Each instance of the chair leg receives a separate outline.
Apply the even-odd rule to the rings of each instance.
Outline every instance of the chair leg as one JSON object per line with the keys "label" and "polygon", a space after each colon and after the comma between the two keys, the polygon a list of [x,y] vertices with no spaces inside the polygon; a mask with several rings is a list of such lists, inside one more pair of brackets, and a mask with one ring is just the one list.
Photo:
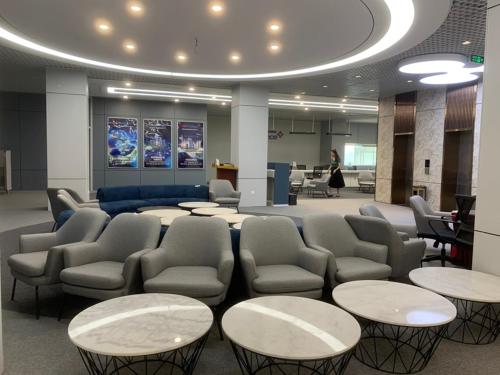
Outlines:
{"label": "chair leg", "polygon": [[13,283],[11,295],[11,301],[14,301],[15,294],[16,288],[17,280],[18,279],[14,278]]}
{"label": "chair leg", "polygon": [[444,267],[445,267],[445,262],[447,258],[446,254],[445,245],[445,244],[442,245],[441,254],[441,266]]}
{"label": "chair leg", "polygon": [[54,222],[53,226],[52,227],[51,232],[54,232],[56,230],[57,226],[57,222]]}
{"label": "chair leg", "polygon": [[39,286],[35,286],[35,304],[36,314],[36,318],[38,321],[40,316],[39,299]]}
{"label": "chair leg", "polygon": [[66,302],[66,298],[67,298],[65,293],[63,293],[63,294],[60,306],[58,317],[58,321],[61,321],[64,310],[64,309]]}

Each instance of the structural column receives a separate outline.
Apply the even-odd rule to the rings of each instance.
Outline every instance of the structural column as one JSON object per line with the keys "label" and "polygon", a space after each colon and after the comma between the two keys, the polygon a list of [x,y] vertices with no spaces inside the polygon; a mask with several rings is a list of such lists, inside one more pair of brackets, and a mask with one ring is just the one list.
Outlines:
{"label": "structural column", "polygon": [[231,123],[231,161],[239,168],[238,175],[238,190],[242,193],[240,206],[266,206],[267,174],[268,134],[268,92],[265,88],[241,85],[234,88],[232,94]]}
{"label": "structural column", "polygon": [[47,165],[48,187],[67,187],[75,190],[85,199],[89,199],[89,178],[90,172],[89,163],[89,108],[88,85],[86,73],[71,70],[59,69],[47,69],[46,74],[47,138]]}
{"label": "structural column", "polygon": [[498,275],[500,276],[500,200],[499,196],[500,186],[500,176],[498,164],[500,157],[500,150],[498,146],[500,135],[500,106],[498,106],[498,89],[500,85],[500,50],[498,46],[498,35],[500,35],[500,0],[488,0],[485,64],[481,126],[481,133],[479,153],[478,183],[477,194],[473,264],[473,269]]}

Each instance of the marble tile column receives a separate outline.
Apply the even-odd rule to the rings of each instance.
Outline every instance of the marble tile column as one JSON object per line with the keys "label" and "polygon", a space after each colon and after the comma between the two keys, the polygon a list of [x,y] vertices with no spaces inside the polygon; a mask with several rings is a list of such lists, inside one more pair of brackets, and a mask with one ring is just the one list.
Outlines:
{"label": "marble tile column", "polygon": [[239,85],[232,90],[231,125],[231,161],[239,168],[238,175],[238,189],[241,193],[240,207],[257,206],[266,206],[267,184],[268,125],[269,110],[268,105],[268,92],[265,88],[243,85]]}
{"label": "marble tile column", "polygon": [[488,0],[485,58],[485,71],[483,77],[483,91],[481,125],[481,135],[479,151],[477,194],[473,265],[473,269],[484,272],[500,275],[500,175],[498,165],[500,154],[499,142],[500,138],[500,107],[498,103],[498,89],[500,85],[500,50],[498,46],[498,35],[500,35],[500,0]]}
{"label": "marble tile column", "polygon": [[384,98],[379,101],[378,137],[377,144],[376,188],[375,197],[376,202],[391,203],[392,174],[394,150],[393,146],[394,134],[394,122],[395,98],[393,95],[392,97]]}

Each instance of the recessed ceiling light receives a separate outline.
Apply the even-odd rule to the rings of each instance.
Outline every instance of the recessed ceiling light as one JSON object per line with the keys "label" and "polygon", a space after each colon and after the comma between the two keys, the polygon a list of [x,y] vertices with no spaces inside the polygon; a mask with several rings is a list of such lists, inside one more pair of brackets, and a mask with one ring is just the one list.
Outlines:
{"label": "recessed ceiling light", "polygon": [[416,74],[443,73],[462,68],[467,61],[465,56],[458,54],[428,54],[402,60],[398,65],[399,70],[403,73]]}
{"label": "recessed ceiling light", "polygon": [[268,48],[271,53],[276,54],[280,52],[282,48],[281,44],[280,43],[276,41],[273,41],[269,43]]}
{"label": "recessed ceiling light", "polygon": [[321,87],[325,88],[328,88],[328,85],[324,85]]}
{"label": "recessed ceiling light", "polygon": [[361,75],[356,75],[355,78],[359,78],[357,79],[361,78]]}
{"label": "recessed ceiling light", "polygon": [[129,53],[135,53],[137,50],[137,45],[134,41],[130,39],[126,39],[125,41],[124,39],[123,46],[124,50]]}
{"label": "recessed ceiling light", "polygon": [[299,95],[295,95],[295,97],[293,97],[297,100],[301,99],[301,96]]}
{"label": "recessed ceiling light", "polygon": [[375,92],[375,89],[371,89],[368,91],[372,92]]}
{"label": "recessed ceiling light", "polygon": [[472,43],[470,42],[472,41],[466,40],[462,42],[462,45],[469,45]]}
{"label": "recessed ceiling light", "polygon": [[304,102],[300,102],[300,105],[303,106],[304,104]]}
{"label": "recessed ceiling light", "polygon": [[309,111],[309,108],[307,107],[304,108],[305,111]]}
{"label": "recessed ceiling light", "polygon": [[421,83],[433,85],[454,84],[469,82],[477,80],[479,78],[477,75],[462,71],[457,71],[453,72],[448,73],[435,75],[423,78],[420,81]]}
{"label": "recessed ceiling light", "polygon": [[107,19],[101,18],[97,18],[99,19],[96,19],[94,24],[97,32],[98,32],[103,35],[108,35],[112,33],[113,29],[112,25]]}
{"label": "recessed ceiling light", "polygon": [[176,102],[176,103],[180,101],[177,97],[176,99],[175,97],[174,102]]}
{"label": "recessed ceiling light", "polygon": [[212,100],[216,100],[218,98],[216,96],[212,96],[211,98]]}
{"label": "recessed ceiling light", "polygon": [[270,33],[277,34],[281,32],[282,30],[282,25],[280,21],[276,20],[271,20],[268,24],[267,28]]}
{"label": "recessed ceiling light", "polygon": [[133,84],[129,81],[127,81],[124,83],[126,87],[131,87],[132,85]]}
{"label": "recessed ceiling light", "polygon": [[344,109],[344,110],[341,111],[344,113],[348,112]]}
{"label": "recessed ceiling light", "polygon": [[408,83],[413,83],[413,80],[407,80]]}
{"label": "recessed ceiling light", "polygon": [[305,95],[306,93],[307,92],[303,91],[299,94]]}
{"label": "recessed ceiling light", "polygon": [[234,64],[236,64],[240,63],[241,59],[241,55],[237,52],[231,52],[229,56],[229,60]]}
{"label": "recessed ceiling light", "polygon": [[347,99],[343,98],[345,99],[342,99],[342,102],[345,102],[343,103],[347,102]]}
{"label": "recessed ceiling light", "polygon": [[222,106],[226,106],[226,102],[222,102],[221,104]]}
{"label": "recessed ceiling light", "polygon": [[144,6],[141,2],[137,1],[129,1],[127,5],[127,8],[130,14],[136,16],[142,16],[144,12]]}
{"label": "recessed ceiling light", "polygon": [[186,63],[188,60],[188,55],[185,53],[181,51],[178,51],[175,56],[176,60],[180,63]]}
{"label": "recessed ceiling light", "polygon": [[127,100],[129,97],[126,95],[125,94],[122,98],[125,100]]}
{"label": "recessed ceiling light", "polygon": [[195,91],[195,87],[191,86],[188,88],[189,91],[194,92]]}
{"label": "recessed ceiling light", "polygon": [[210,13],[216,16],[220,16],[220,15],[224,14],[225,10],[224,3],[223,3],[219,1],[213,1],[209,3],[209,9]]}

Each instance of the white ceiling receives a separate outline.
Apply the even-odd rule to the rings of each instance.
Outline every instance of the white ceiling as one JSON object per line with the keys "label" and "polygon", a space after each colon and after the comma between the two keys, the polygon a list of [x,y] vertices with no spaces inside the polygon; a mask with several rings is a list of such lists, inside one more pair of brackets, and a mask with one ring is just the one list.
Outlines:
{"label": "white ceiling", "polygon": [[[442,23],[447,13],[448,0],[414,0],[417,11],[416,23],[409,34],[398,47],[378,57],[381,61],[339,72],[304,78],[268,81],[261,84],[278,93],[294,93],[305,91],[310,95],[331,96],[345,96],[372,99],[391,94],[418,89],[420,85],[407,83],[408,77],[397,72],[397,64],[401,58],[425,53],[450,52],[469,54],[482,54],[484,49],[484,39],[486,0],[455,0],[446,21]],[[0,14],[8,16],[29,32],[49,38],[59,35],[57,41],[70,48],[90,46],[88,38],[96,38],[95,34],[82,36],[74,34],[72,30],[84,30],[75,25],[75,19],[88,20],[90,16],[84,12],[89,3],[110,6],[124,5],[122,0],[109,0],[105,2],[96,0],[47,0],[43,2],[32,0],[0,0]],[[349,21],[351,27],[339,29],[329,23],[340,22],[334,13],[330,18],[320,18],[321,22],[312,21],[294,26],[304,31],[313,30],[305,43],[303,39],[296,45],[293,37],[287,43],[314,51],[308,54],[298,54],[296,59],[282,62],[286,67],[311,62],[316,55],[319,61],[329,54],[335,57],[347,52],[350,39],[353,49],[366,32],[370,23],[364,21],[363,14],[357,0],[314,0],[314,8],[325,9],[336,4],[343,4],[344,9],[338,12],[345,23],[348,14],[358,15]],[[43,91],[43,69],[47,66],[77,68],[74,64],[59,62],[29,53],[0,46],[0,89],[24,91],[27,86],[30,91]],[[175,83],[179,81],[85,68],[90,78],[116,80],[130,79],[139,82]],[[281,4],[277,9],[286,9],[290,25],[295,25],[293,19],[293,6],[302,7],[307,2],[297,0],[255,0],[259,5],[251,17],[264,18],[266,6],[272,3]],[[140,41],[139,52],[134,57],[145,63],[155,60],[166,49],[157,45],[172,40],[169,33],[155,38],[160,42],[150,45],[151,51],[144,51]],[[191,35],[191,37],[182,37],[185,43],[190,40],[196,27],[186,23],[184,13],[168,12],[164,24],[181,25],[176,35]],[[200,0],[169,1],[151,0],[144,4],[175,3],[185,12]],[[254,61],[256,66],[273,67],[273,60],[266,66],[266,53],[251,55],[248,60],[242,50],[245,61]],[[94,50],[109,54],[113,59],[113,53],[122,53],[117,44],[121,34],[108,48],[98,47]],[[206,69],[223,69],[215,63],[220,56],[208,54]],[[35,4],[43,4],[53,12],[40,12],[41,17],[33,17]],[[233,83],[196,82],[200,85],[224,88],[230,87]],[[258,35],[253,35],[248,41],[248,49],[259,48]],[[74,6],[62,14],[58,7],[63,3],[70,3]],[[324,29],[334,32],[335,37],[327,38],[319,31]],[[249,26],[245,13],[237,19],[243,25]],[[381,0],[364,0],[369,7],[375,4],[381,4]],[[225,37],[223,44],[218,44],[216,49],[224,58],[220,48],[227,42]],[[472,40],[472,45],[462,46],[462,40]],[[243,3],[243,0],[225,0],[231,4]],[[65,22],[52,22],[54,15]],[[118,20],[128,16],[112,14]],[[245,69],[242,63],[237,69]],[[284,1],[292,7],[283,6]],[[266,36],[260,25],[258,29]],[[66,18],[71,19],[71,23],[66,22]],[[321,48],[326,45],[333,48]],[[252,18],[250,22],[258,23]],[[103,43],[100,36],[98,42]]]}

